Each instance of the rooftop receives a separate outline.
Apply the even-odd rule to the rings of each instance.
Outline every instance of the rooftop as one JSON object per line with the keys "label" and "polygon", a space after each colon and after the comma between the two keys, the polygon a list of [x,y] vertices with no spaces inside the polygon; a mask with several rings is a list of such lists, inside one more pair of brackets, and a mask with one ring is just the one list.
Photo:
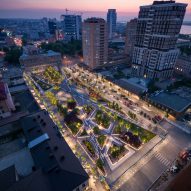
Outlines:
{"label": "rooftop", "polygon": [[158,95],[150,97],[150,99],[156,103],[161,104],[177,112],[182,112],[191,105],[191,100],[184,98],[176,94],[168,93],[162,92],[164,93],[159,93]]}
{"label": "rooftop", "polygon": [[148,88],[147,87],[148,81],[143,79],[135,78],[130,78],[128,79],[121,79],[117,81],[117,83],[128,91],[133,93],[137,95],[139,95],[145,92],[147,92]]}
{"label": "rooftop", "polygon": [[174,1],[170,0],[172,1],[154,1],[153,4],[154,5],[167,4],[171,4],[176,2]]}
{"label": "rooftop", "polygon": [[176,5],[181,6],[187,7],[186,6],[188,5],[184,3],[179,3],[172,0],[173,1],[169,0],[166,0],[168,1],[154,1],[152,5],[145,5],[140,7],[142,8],[146,8],[144,7],[148,8],[152,6],[153,8],[153,6],[156,7],[161,7],[174,6],[178,6]]}
{"label": "rooftop", "polygon": [[27,111],[31,113],[34,112],[35,112],[40,110],[38,105],[35,100],[31,94],[29,90],[25,90],[27,91],[24,91],[17,93],[12,94],[13,99],[15,104],[16,104],[17,110],[17,112],[23,112]]}
{"label": "rooftop", "polygon": [[[21,118],[20,120],[24,133],[26,139],[36,168],[36,171],[29,176],[21,180],[14,184],[10,187],[9,191],[17,190],[26,191],[24,190],[33,191],[39,191],[44,190],[49,191],[59,191],[61,187],[63,191],[69,191],[73,190],[80,185],[86,182],[89,178],[87,174],[76,157],[73,153],[68,145],[59,132],[57,127],[51,119],[46,111],[42,110],[34,114]],[[28,186],[30,182],[30,188]]]}
{"label": "rooftop", "polygon": [[88,19],[84,20],[84,23],[105,23],[105,20],[103,18],[99,18],[93,17],[91,18],[86,18]]}

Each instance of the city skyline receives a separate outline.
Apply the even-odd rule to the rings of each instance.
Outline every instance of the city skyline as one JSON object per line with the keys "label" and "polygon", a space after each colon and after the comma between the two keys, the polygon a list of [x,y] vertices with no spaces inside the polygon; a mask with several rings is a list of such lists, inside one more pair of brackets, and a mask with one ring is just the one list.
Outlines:
{"label": "city skyline", "polygon": [[[138,13],[140,6],[145,5],[152,3],[152,0],[142,0],[138,2],[131,0],[127,2],[123,0],[118,1],[114,0],[110,1],[106,0],[93,2],[90,2],[86,0],[82,0],[78,6],[76,6],[76,1],[72,0],[73,4],[71,1],[67,0],[63,3],[63,2],[59,0],[55,0],[54,2],[41,0],[37,2],[36,1],[32,1],[14,0],[16,1],[11,0],[8,2],[3,0],[1,1],[0,16],[2,18],[42,18],[43,16],[50,17],[54,17],[59,18],[60,14],[64,13],[66,8],[72,11],[72,12],[83,13],[83,19],[87,18],[91,16],[106,18],[107,9],[113,8],[117,9],[118,15],[118,21],[122,21],[126,19],[130,19],[136,17]],[[189,0],[180,0],[176,2],[184,3],[188,3],[188,6],[185,18],[185,20],[191,20],[191,5],[189,4]]]}

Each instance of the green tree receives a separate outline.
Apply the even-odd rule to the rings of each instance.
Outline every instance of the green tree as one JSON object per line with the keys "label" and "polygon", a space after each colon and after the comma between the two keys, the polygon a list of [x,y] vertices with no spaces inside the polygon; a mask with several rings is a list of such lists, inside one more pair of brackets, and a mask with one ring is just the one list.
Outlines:
{"label": "green tree", "polygon": [[18,64],[19,62],[19,57],[21,56],[22,52],[21,48],[15,47],[11,47],[7,53],[6,52],[5,61],[6,61],[10,63],[13,63]]}

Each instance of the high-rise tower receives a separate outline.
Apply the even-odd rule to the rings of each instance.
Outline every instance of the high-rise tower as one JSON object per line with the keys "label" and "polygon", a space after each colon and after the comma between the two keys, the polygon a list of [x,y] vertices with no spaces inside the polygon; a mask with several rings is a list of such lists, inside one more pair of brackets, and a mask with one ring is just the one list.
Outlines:
{"label": "high-rise tower", "polygon": [[102,67],[106,64],[107,64],[108,58],[108,46],[107,29],[107,25],[104,19],[100,18],[88,18],[83,22],[82,29],[83,48],[83,52],[84,62],[89,68],[93,69],[97,68]]}
{"label": "high-rise tower", "polygon": [[125,53],[128,57],[128,58],[132,59],[134,46],[135,45],[136,37],[137,23],[137,19],[133,19],[128,22],[127,23],[126,32],[125,47]]}
{"label": "high-rise tower", "polygon": [[82,20],[81,15],[70,15],[66,14],[61,16],[63,29],[64,33],[64,38],[65,40],[69,40],[73,39],[76,40],[80,40],[81,38],[81,34]]}
{"label": "high-rise tower", "polygon": [[112,39],[114,36],[116,32],[116,28],[117,16],[116,9],[108,9],[107,18],[108,32],[109,39]]}
{"label": "high-rise tower", "polygon": [[187,4],[181,3],[177,3],[174,1],[154,1],[152,5],[144,6],[140,7],[139,15],[137,23],[136,40],[134,49],[133,53],[132,66],[132,75],[144,77],[154,79],[163,79],[168,78],[172,76],[173,71],[177,58],[179,54],[179,51],[176,47],[176,42],[179,34],[186,10]]}

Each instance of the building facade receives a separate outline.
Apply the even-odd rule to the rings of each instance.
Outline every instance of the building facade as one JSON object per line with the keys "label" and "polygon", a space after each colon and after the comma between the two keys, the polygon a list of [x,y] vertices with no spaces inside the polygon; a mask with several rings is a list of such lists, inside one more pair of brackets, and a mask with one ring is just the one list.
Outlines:
{"label": "building facade", "polygon": [[191,56],[185,56],[181,55],[177,60],[177,62],[176,62],[174,70],[175,74],[178,74],[188,78],[191,78]]}
{"label": "building facade", "polygon": [[125,54],[131,59],[132,59],[134,46],[135,45],[136,37],[137,21],[137,19],[133,19],[128,22],[127,23],[126,32],[125,47]]}
{"label": "building facade", "polygon": [[61,54],[57,52],[52,51],[50,50],[46,52],[42,52],[37,48],[33,46],[27,46],[23,48],[23,54],[20,56],[19,61],[21,65],[25,70],[25,71],[29,71],[37,69],[40,71],[40,70],[44,71],[46,68],[46,67],[50,66],[57,67],[60,71],[60,67],[62,62]]}
{"label": "building facade", "polygon": [[63,29],[64,33],[64,40],[69,41],[72,39],[79,40],[81,39],[82,22],[82,18],[81,15],[70,15],[66,14],[61,16]]}
{"label": "building facade", "polygon": [[57,26],[56,19],[49,19],[48,24],[49,32],[51,35],[55,35],[56,34]]}
{"label": "building facade", "polygon": [[108,46],[107,29],[107,25],[104,19],[100,18],[89,18],[84,21],[82,29],[83,47],[83,53],[84,63],[91,69],[102,67],[107,64],[108,60]]}
{"label": "building facade", "polygon": [[9,91],[8,85],[6,83],[0,82],[0,119],[5,118],[11,116],[11,112],[14,111],[15,111],[15,107],[14,103],[12,99],[12,97]]}
{"label": "building facade", "polygon": [[172,77],[174,67],[180,51],[176,48],[176,44],[186,10],[187,4],[179,3],[174,2],[176,1],[154,1],[152,5],[144,6],[140,7],[139,15],[137,23],[137,30],[135,46],[134,48],[132,62],[132,75],[144,77],[152,79],[164,79]]}
{"label": "building facade", "polygon": [[107,16],[108,33],[109,39],[112,39],[115,35],[116,31],[116,27],[117,17],[116,9],[108,9]]}

